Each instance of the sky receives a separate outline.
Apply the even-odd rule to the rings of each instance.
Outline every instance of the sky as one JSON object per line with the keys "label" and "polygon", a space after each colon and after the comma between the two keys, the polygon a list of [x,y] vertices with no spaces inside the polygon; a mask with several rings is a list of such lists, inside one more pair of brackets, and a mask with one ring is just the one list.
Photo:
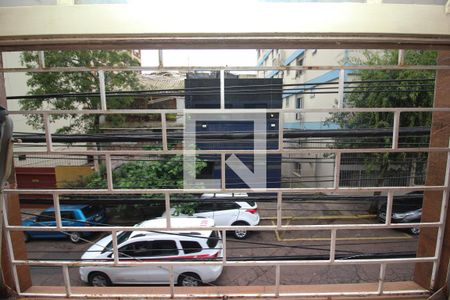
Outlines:
{"label": "sky", "polygon": [[[163,62],[165,67],[174,66],[256,66],[257,60],[257,54],[255,49],[246,50],[236,49],[231,50],[163,50]],[[158,66],[158,50],[141,50],[141,58],[142,66]]]}

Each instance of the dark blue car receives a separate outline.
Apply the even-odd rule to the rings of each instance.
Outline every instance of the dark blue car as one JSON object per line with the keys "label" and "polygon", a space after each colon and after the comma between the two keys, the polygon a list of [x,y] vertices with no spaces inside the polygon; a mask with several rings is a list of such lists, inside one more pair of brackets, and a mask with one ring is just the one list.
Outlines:
{"label": "dark blue car", "polygon": [[[61,205],[60,207],[62,224],[64,226],[102,226],[106,221],[105,209],[92,205]],[[79,242],[81,238],[92,234],[94,232],[64,232],[66,233],[55,231],[26,231],[24,233],[26,242],[31,238],[65,238],[69,237],[71,241],[75,243]],[[38,216],[21,221],[23,226],[56,226],[55,211],[53,207],[49,207],[43,211]]]}

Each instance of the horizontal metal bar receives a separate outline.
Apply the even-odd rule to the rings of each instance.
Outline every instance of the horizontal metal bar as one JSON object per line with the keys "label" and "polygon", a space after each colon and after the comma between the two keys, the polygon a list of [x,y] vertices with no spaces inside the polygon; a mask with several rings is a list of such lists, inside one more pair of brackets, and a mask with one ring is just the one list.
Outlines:
{"label": "horizontal metal bar", "polygon": [[[9,111],[9,114],[14,115],[25,115],[36,114],[40,115],[67,114],[99,114],[103,115],[110,114],[159,114],[163,113],[170,114],[194,113],[198,114],[202,113],[207,114],[219,114],[224,112],[217,109],[200,109],[125,109],[93,110],[30,110],[13,110]],[[244,114],[253,113],[294,113],[299,112],[308,113],[341,112],[392,112],[450,112],[450,108],[403,107],[391,108],[385,107],[387,108],[312,108],[296,109],[292,108],[288,109],[274,108],[263,109],[259,108],[249,109],[238,108],[234,109],[226,109],[227,112],[240,113]]]}
{"label": "horizontal metal bar", "polygon": [[431,262],[435,261],[436,257],[421,257],[417,258],[399,258],[377,259],[354,259],[336,260],[332,261],[328,260],[294,260],[250,261],[228,261],[224,262],[223,260],[211,261],[144,261],[140,260],[132,261],[120,261],[116,265],[113,260],[109,261],[90,261],[86,260],[82,261],[63,260],[59,261],[37,260],[11,260],[13,265],[46,266],[69,266],[73,267],[88,266],[135,266],[150,265],[160,266],[211,265],[236,266],[266,266],[283,265],[288,266],[295,265],[300,266],[323,265],[357,265],[378,264],[382,263],[391,264],[416,263]]}
{"label": "horizontal metal bar", "polygon": [[[278,295],[274,293],[212,293],[209,289],[206,294],[198,293],[191,293],[187,294],[177,293],[173,296],[176,298],[188,298],[197,299],[204,298],[208,299],[225,298],[246,298],[244,297],[255,298],[282,297],[316,297],[361,296],[366,296],[377,295],[377,292],[301,292],[279,293]],[[71,297],[94,298],[147,298],[152,299],[171,298],[171,294],[152,294],[148,293],[136,294],[127,294],[113,293],[103,294],[95,293],[95,288],[93,288],[93,293],[72,293]],[[429,294],[429,291],[424,289],[415,289],[413,290],[409,290],[387,291],[383,294],[394,295],[416,295]],[[54,294],[50,293],[40,293],[24,292],[19,294],[19,296],[32,297],[66,297],[65,294],[58,293]]]}
{"label": "horizontal metal bar", "polygon": [[[214,230],[222,230],[233,231],[238,230],[261,231],[272,231],[276,230],[281,231],[286,230],[307,231],[330,230],[336,230],[334,229],[345,230],[394,229],[415,227],[419,227],[423,228],[427,227],[438,227],[442,224],[438,222],[429,222],[425,223],[397,223],[388,225],[383,223],[375,224],[333,224],[301,225],[283,225],[279,227],[275,225],[247,226],[215,226]],[[63,231],[87,231],[98,232],[121,231],[179,231],[181,228],[172,228],[163,227],[165,228],[143,227],[138,229],[132,226],[64,226],[60,229]],[[54,231],[58,228],[54,226],[25,226],[9,225],[4,228],[13,231]],[[187,226],[182,228],[185,230],[208,230],[204,227],[191,227]]]}
{"label": "horizontal metal bar", "polygon": [[157,66],[128,66],[124,67],[118,66],[77,67],[63,67],[41,68],[0,68],[0,72],[8,73],[25,72],[40,73],[63,72],[75,72],[120,71],[155,71],[166,72],[177,71],[181,72],[204,71],[218,71],[222,70],[227,71],[287,71],[302,70],[306,71],[311,70],[446,70],[450,69],[450,66],[446,65],[332,65],[326,66],[312,65],[310,66],[305,65],[301,66],[188,66],[179,66],[163,67],[161,68]]}
{"label": "horizontal metal bar", "polygon": [[[111,155],[124,156],[122,155],[131,156],[162,155],[179,155],[190,154],[194,155],[207,154],[214,154],[218,155],[223,154],[297,154],[312,153],[314,154],[323,153],[397,153],[440,152],[450,152],[450,148],[446,147],[438,147],[426,148],[421,147],[417,148],[399,148],[395,149],[389,148],[380,148],[342,149],[319,148],[313,149],[308,149],[256,150],[173,150],[92,150],[83,151],[63,150],[58,150],[49,152],[45,151],[15,151],[14,155],[65,155],[100,156]],[[20,143],[15,145],[20,146]]]}
{"label": "horizontal metal bar", "polygon": [[150,194],[157,194],[168,193],[173,194],[196,193],[217,193],[221,192],[248,193],[278,193],[276,192],[292,193],[296,192],[301,193],[314,193],[339,192],[344,193],[367,192],[385,191],[402,192],[420,191],[421,190],[427,191],[431,190],[438,191],[444,190],[446,186],[415,186],[395,187],[389,186],[387,187],[350,187],[328,188],[256,188],[252,189],[248,188],[236,189],[235,188],[221,189],[114,189],[110,191],[107,189],[28,189],[24,188],[12,189],[4,189],[4,193],[33,194],[57,194],[61,195],[70,194]]}

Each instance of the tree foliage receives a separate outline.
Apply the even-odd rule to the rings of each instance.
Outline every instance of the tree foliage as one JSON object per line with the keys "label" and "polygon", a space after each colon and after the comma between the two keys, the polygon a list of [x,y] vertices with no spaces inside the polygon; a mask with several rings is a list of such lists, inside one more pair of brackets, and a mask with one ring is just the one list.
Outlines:
{"label": "tree foliage", "polygon": [[[357,85],[358,93],[350,93],[346,95],[345,100],[346,105],[350,107],[431,107],[433,100],[433,89],[428,88],[424,85],[433,85],[433,82],[425,81],[427,79],[434,79],[434,71],[420,70],[356,70],[352,75],[357,81],[365,81]],[[393,113],[338,113],[333,115],[332,120],[337,123],[343,128],[391,128],[393,125]],[[386,50],[382,52],[370,51],[364,51],[362,57],[356,57],[350,60],[353,64],[374,66],[379,65],[396,65],[398,60],[398,50]],[[405,65],[435,65],[437,55],[435,51],[406,50],[405,57]],[[412,114],[402,113],[400,121],[400,127],[415,126],[425,126],[431,124],[431,115],[428,113],[416,113]]]}
{"label": "tree foliage", "polygon": [[[97,72],[34,72],[26,73],[29,77],[27,84],[29,88],[29,95],[36,95],[99,92],[99,81]],[[73,50],[71,51],[48,51],[44,53],[46,67],[75,67],[122,66],[138,66],[139,62],[131,57],[128,51],[82,50]],[[44,99],[25,99],[20,101],[21,110],[38,110],[50,108],[63,110],[96,109],[100,107],[100,96],[79,96],[75,97],[51,97]],[[61,132],[97,132],[99,128],[99,115],[92,116],[88,115],[51,115],[51,122],[63,119],[68,120],[66,125],[57,131]],[[105,72],[105,85],[106,91],[136,90],[141,87],[137,73],[129,71]],[[109,97],[107,101],[108,108],[126,108],[135,100],[131,97]],[[23,65],[29,68],[36,67],[38,59],[38,52],[23,52],[21,57]],[[26,123],[36,129],[43,129],[42,116],[38,115],[28,115]]]}
{"label": "tree foliage", "polygon": [[[344,103],[349,107],[432,107],[433,99],[434,71],[420,70],[357,70],[350,76],[361,83],[351,85],[360,92],[346,94]],[[424,161],[424,153],[374,153],[360,155],[364,162],[366,172],[371,173],[378,181],[379,186],[383,185],[386,178],[390,176],[396,177],[396,172],[402,169],[410,169],[412,161],[420,159]],[[389,112],[358,113],[334,113],[328,121],[336,123],[342,128],[393,128],[394,114]],[[396,65],[398,61],[398,50],[386,50],[384,51],[364,51],[361,56],[350,59],[351,64],[362,65]],[[436,64],[437,53],[432,51],[405,50],[405,65],[431,65]],[[401,113],[399,127],[429,127],[431,123],[431,114],[426,112]],[[426,137],[409,137],[402,140],[404,144],[414,145],[426,142]],[[389,146],[392,142],[392,137],[386,137],[373,140],[377,145],[370,147],[382,147]],[[357,140],[348,144],[337,140],[338,147],[361,147]]]}
{"label": "tree foliage", "polygon": [[[113,171],[113,184],[115,189],[167,189],[169,188],[174,189],[183,188],[183,156],[178,155],[167,157],[162,157],[155,160],[149,160],[135,161],[124,163]],[[104,168],[98,172],[96,172],[84,179],[83,187],[87,188],[107,188],[107,183],[104,173]],[[199,174],[206,166],[206,162],[196,159],[196,173]]]}

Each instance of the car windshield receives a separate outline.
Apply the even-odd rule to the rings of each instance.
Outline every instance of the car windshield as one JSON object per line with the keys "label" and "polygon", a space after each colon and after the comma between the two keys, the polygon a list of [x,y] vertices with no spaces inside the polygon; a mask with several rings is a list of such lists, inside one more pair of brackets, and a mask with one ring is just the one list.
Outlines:
{"label": "car windshield", "polygon": [[[117,244],[119,245],[126,241],[130,236],[132,232],[133,231],[121,231],[117,236]],[[112,249],[112,239],[105,247],[102,252],[103,253],[105,253],[107,251],[111,251]]]}
{"label": "car windshield", "polygon": [[82,212],[83,212],[86,218],[88,218],[98,213],[99,209],[98,207],[91,205],[87,206],[82,208]]}

